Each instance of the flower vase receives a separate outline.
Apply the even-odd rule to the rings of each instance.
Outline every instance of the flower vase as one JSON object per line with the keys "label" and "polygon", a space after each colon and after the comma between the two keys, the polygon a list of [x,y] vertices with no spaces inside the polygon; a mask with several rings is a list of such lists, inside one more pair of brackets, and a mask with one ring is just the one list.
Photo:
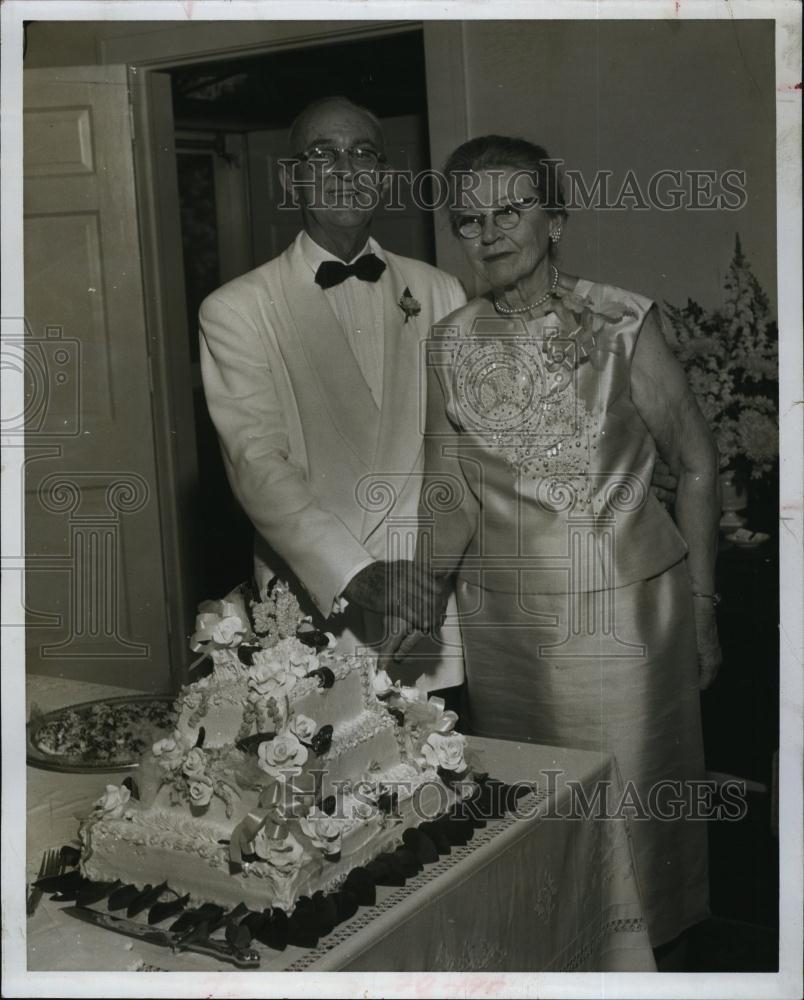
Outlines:
{"label": "flower vase", "polygon": [[728,469],[719,474],[722,500],[722,515],[719,522],[719,529],[733,531],[745,525],[746,519],[740,512],[747,507],[747,494],[744,486],[739,480],[734,470]]}

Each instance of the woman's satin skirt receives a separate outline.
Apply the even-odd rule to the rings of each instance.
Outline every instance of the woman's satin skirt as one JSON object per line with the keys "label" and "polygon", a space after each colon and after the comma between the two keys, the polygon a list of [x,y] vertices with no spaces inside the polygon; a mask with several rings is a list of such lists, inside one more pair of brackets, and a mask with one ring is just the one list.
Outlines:
{"label": "woman's satin skirt", "polygon": [[472,732],[481,736],[613,753],[634,807],[621,810],[629,815],[638,877],[653,947],[669,941],[708,914],[707,822],[687,816],[705,779],[694,620],[690,584],[684,561],[659,576],[611,591],[575,595],[509,594],[483,590],[465,581],[459,582],[458,593]]}

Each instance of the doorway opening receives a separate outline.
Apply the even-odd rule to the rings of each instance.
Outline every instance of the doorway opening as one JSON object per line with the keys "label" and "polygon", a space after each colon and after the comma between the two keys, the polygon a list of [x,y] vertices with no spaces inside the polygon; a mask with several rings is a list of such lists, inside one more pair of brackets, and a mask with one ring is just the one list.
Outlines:
{"label": "doorway opening", "polygon": [[[276,160],[288,152],[284,144],[291,121],[312,100],[337,93],[371,109],[383,123],[389,166],[418,172],[430,167],[423,30],[419,27],[362,39],[319,44],[222,61],[186,65],[169,70],[176,135],[177,168],[185,289],[194,425],[179,431],[178,447],[196,449],[199,481],[192,509],[191,533],[197,559],[190,585],[193,602],[220,596],[251,575],[252,528],[228,486],[216,434],[206,407],[200,375],[197,315],[202,300],[220,285],[277,256],[292,242],[300,226],[296,213],[276,211],[281,196]],[[432,213],[410,204],[402,212],[379,209],[373,223],[372,233],[387,250],[435,263],[435,246]]]}

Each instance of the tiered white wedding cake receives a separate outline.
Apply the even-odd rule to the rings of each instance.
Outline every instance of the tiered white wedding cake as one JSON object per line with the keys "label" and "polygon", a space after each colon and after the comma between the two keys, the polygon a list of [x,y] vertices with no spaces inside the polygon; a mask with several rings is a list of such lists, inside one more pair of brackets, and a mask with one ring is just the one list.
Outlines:
{"label": "tiered white wedding cake", "polygon": [[405,831],[443,815],[473,789],[464,756],[465,738],[454,731],[456,715],[418,689],[395,686],[369,655],[337,656],[330,636],[315,631],[288,590],[277,583],[264,601],[252,600],[243,587],[222,601],[202,604],[192,645],[212,664],[212,671],[182,689],[177,699],[175,730],[146,753],[135,778],[119,786],[109,785],[81,827],[81,871],[86,879],[168,887],[175,894],[189,894],[190,902],[292,910],[299,898],[338,887],[352,869],[401,846]]}

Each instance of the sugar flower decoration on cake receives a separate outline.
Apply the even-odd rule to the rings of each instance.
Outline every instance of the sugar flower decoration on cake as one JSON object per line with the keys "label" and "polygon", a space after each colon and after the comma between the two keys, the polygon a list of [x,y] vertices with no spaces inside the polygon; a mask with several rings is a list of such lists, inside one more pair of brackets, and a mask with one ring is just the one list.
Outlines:
{"label": "sugar flower decoration on cake", "polygon": [[435,768],[457,773],[462,773],[468,768],[464,756],[466,744],[465,737],[459,733],[442,734],[434,732],[430,734],[422,747],[422,756],[428,765]]}
{"label": "sugar flower decoration on cake", "polygon": [[301,609],[297,599],[286,585],[276,581],[264,601],[251,601],[251,613],[255,632],[263,646],[267,648],[284,639],[294,637],[299,623],[302,617]]}
{"label": "sugar flower decoration on cake", "polygon": [[394,686],[386,700],[389,707],[404,713],[405,721],[423,731],[436,731],[443,734],[452,731],[458,720],[457,714],[452,711],[445,711],[445,702],[442,698],[428,696],[427,691],[420,687],[410,687]]}
{"label": "sugar flower decoration on cake", "polygon": [[176,728],[181,737],[189,743],[194,743],[198,735],[198,728],[208,710],[210,694],[209,689],[209,678],[204,678],[183,689],[178,700],[179,716]]}
{"label": "sugar flower decoration on cake", "polygon": [[372,684],[374,693],[377,698],[382,699],[390,695],[394,692],[398,690],[395,686],[393,681],[385,670],[377,667],[374,672]]}
{"label": "sugar flower decoration on cake", "polygon": [[[260,697],[271,697],[277,700],[284,697],[289,697],[298,681],[306,676],[311,668],[311,658],[301,644],[297,643],[300,649],[289,648],[285,645],[290,640],[286,640],[269,650],[260,650],[255,653],[252,667],[248,671],[249,700],[256,701]],[[317,659],[313,654],[312,661],[313,667],[317,666]]]}
{"label": "sugar flower decoration on cake", "polygon": [[290,732],[298,738],[303,744],[310,744],[318,729],[317,723],[312,719],[302,714],[299,714],[294,716],[289,725]]}
{"label": "sugar flower decoration on cake", "polygon": [[187,688],[182,696],[181,701],[182,705],[194,713],[201,709],[208,700],[209,696],[208,689],[208,678],[204,678],[194,683],[192,687]]}
{"label": "sugar flower decoration on cake", "polygon": [[205,775],[200,775],[199,777],[188,782],[188,793],[191,804],[197,806],[207,806],[211,800],[214,790],[213,782]]}
{"label": "sugar flower decoration on cake", "polygon": [[175,730],[171,737],[163,738],[152,745],[152,754],[163,770],[172,770],[178,767],[184,757],[186,746],[183,742],[179,733]]}
{"label": "sugar flower decoration on cake", "polygon": [[253,844],[254,852],[278,873],[284,876],[291,876],[298,870],[304,857],[304,852],[302,846],[291,833],[280,839],[273,836],[264,828],[257,833]]}
{"label": "sugar flower decoration on cake", "polygon": [[314,650],[300,641],[295,637],[291,637],[280,640],[271,650],[274,656],[288,663],[289,667],[298,677],[303,677],[320,666],[318,656]]}
{"label": "sugar flower decoration on cake", "polygon": [[249,630],[248,623],[243,620],[237,608],[233,603],[223,600],[202,602],[195,624],[195,631],[191,639],[191,650],[198,652],[212,645],[225,648],[236,646],[240,643]]}
{"label": "sugar flower decoration on cake", "polygon": [[369,819],[377,813],[376,803],[368,794],[369,790],[362,782],[358,782],[359,787],[356,791],[352,788],[344,789],[342,793],[338,798],[336,808],[336,814],[347,820],[357,820],[364,821]]}
{"label": "sugar flower decoration on cake", "polygon": [[402,310],[405,316],[404,322],[407,323],[411,318],[419,315],[422,307],[418,300],[413,296],[408,286],[406,286],[402,295],[398,302],[398,304]]}
{"label": "sugar flower decoration on cake", "polygon": [[322,632],[313,624],[311,616],[305,616],[301,621],[298,626],[295,634],[298,639],[305,640],[304,644],[308,646],[318,644],[323,640],[326,640],[325,648],[331,651],[338,647],[338,642],[335,636],[332,632]]}
{"label": "sugar flower decoration on cake", "polygon": [[124,818],[131,795],[130,789],[124,785],[118,786],[108,784],[103,795],[95,803],[95,808],[100,811],[105,819],[119,819]]}
{"label": "sugar flower decoration on cake", "polygon": [[313,808],[306,817],[300,819],[300,826],[303,833],[312,841],[313,845],[321,850],[326,855],[332,856],[340,853],[342,840],[342,822],[338,819],[328,815],[320,810]]}
{"label": "sugar flower decoration on cake", "polygon": [[261,743],[258,748],[258,766],[264,771],[275,778],[291,776],[301,773],[302,768],[308,757],[308,750],[291,731],[285,730],[277,735],[273,740]]}
{"label": "sugar flower decoration on cake", "polygon": [[184,758],[182,769],[183,774],[190,780],[196,779],[203,775],[206,769],[206,761],[204,753],[200,748],[196,747],[188,752]]}

